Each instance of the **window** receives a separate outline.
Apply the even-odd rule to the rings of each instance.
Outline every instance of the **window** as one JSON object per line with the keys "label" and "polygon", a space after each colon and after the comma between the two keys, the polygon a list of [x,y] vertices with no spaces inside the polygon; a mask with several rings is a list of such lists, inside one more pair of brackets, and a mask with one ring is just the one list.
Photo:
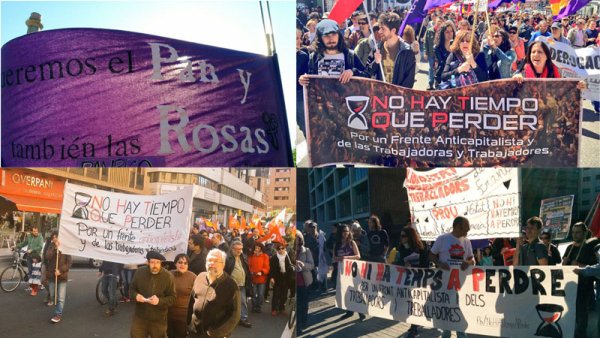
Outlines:
{"label": "window", "polygon": [[582,193],[585,194],[590,193],[591,191],[591,189],[589,188],[584,188],[583,190],[582,188]]}
{"label": "window", "polygon": [[591,179],[591,177],[589,176],[585,176],[587,177],[583,177],[582,181],[585,182],[589,182]]}
{"label": "window", "polygon": [[583,206],[591,205],[590,204],[590,200],[583,200],[581,204]]}

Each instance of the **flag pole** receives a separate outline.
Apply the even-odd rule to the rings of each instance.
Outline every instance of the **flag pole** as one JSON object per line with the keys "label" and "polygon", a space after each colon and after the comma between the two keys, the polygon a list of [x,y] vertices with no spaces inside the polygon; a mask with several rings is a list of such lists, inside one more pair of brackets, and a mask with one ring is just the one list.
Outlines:
{"label": "flag pole", "polygon": [[470,41],[470,49],[472,50],[473,43],[474,41],[476,28],[478,21],[478,16],[479,0],[476,1],[475,11],[475,15],[473,25],[472,33]]}
{"label": "flag pole", "polygon": [[58,269],[59,259],[59,251],[57,246],[56,249],[56,263],[54,275],[55,279],[55,286],[54,303],[55,307],[57,303],[57,299],[58,277],[56,273]]}
{"label": "flag pole", "polygon": [[267,45],[267,51],[269,56],[273,56],[273,50],[271,44],[271,40],[270,35],[267,31],[264,14],[263,9],[262,0],[258,0],[261,13],[261,17],[263,26],[263,30],[264,32]]}
{"label": "flag pole", "polygon": [[[376,53],[378,50],[379,52],[378,46],[377,39],[376,41],[375,36],[370,18],[370,17],[367,10],[367,5],[366,0],[363,0],[363,5],[366,17],[368,23],[371,36],[373,36],[374,44]],[[386,82],[386,80],[383,68],[383,59],[379,66],[383,82]]]}

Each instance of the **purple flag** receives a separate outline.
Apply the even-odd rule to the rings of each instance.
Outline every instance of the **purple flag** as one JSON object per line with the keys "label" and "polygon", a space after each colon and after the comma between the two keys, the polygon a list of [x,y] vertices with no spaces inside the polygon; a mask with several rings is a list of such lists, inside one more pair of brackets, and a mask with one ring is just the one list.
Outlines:
{"label": "purple flag", "polygon": [[575,13],[580,9],[585,6],[591,1],[589,0],[570,0],[568,4],[563,8],[555,18],[555,20],[561,19],[561,18],[569,16]]}
{"label": "purple flag", "polygon": [[424,10],[427,11],[430,9],[437,7],[439,7],[452,2],[454,2],[457,0],[427,0],[427,1],[424,7]]}
{"label": "purple flag", "polygon": [[404,20],[403,21],[398,33],[401,37],[402,36],[404,29],[406,25],[415,24],[423,21],[427,14],[427,12],[424,8],[428,2],[433,0],[415,0],[412,5]]}
{"label": "purple flag", "polygon": [[160,166],[179,167],[202,166],[224,167],[229,166],[292,166],[291,147],[278,66],[276,58],[132,32],[98,29],[61,29],[29,34],[6,43],[2,48],[2,104],[1,119],[2,165],[13,167],[120,166]]}

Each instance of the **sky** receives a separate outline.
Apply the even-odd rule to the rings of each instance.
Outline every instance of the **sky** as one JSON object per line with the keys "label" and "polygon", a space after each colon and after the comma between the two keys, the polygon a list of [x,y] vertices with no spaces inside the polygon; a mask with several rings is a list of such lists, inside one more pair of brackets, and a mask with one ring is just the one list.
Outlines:
{"label": "sky", "polygon": [[[209,1],[198,0],[176,1],[128,1],[1,1],[1,45],[26,33],[27,29],[25,22],[33,11],[41,14],[44,31],[54,29],[82,27],[124,30],[149,34],[254,53],[266,55],[268,50],[258,0],[235,1],[231,0]],[[276,49],[280,66],[292,145],[295,146],[295,75],[295,0],[271,0],[269,3]],[[265,13],[265,24],[269,27],[265,0],[262,5]]]}

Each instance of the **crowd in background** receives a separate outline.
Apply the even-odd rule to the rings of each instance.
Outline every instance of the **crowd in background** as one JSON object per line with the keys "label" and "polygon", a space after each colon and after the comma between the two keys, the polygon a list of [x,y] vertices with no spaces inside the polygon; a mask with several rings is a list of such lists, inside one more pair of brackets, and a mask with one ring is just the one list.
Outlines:
{"label": "crowd in background", "polygon": [[[586,337],[588,312],[593,311],[600,313],[600,238],[593,237],[585,224],[580,221],[571,227],[570,232],[573,242],[566,248],[562,258],[556,245],[552,243],[552,234],[548,229],[544,229],[540,217],[529,218],[523,228],[522,236],[518,238],[499,238],[471,241],[466,238],[470,228],[468,218],[458,217],[454,220],[452,232],[439,236],[434,243],[421,240],[419,233],[409,224],[401,228],[399,238],[391,238],[375,214],[368,218],[368,226],[366,230],[356,219],[349,224],[332,224],[329,234],[318,228],[318,224],[311,220],[305,221],[303,234],[296,236],[300,238],[298,261],[302,263],[302,273],[298,274],[301,281],[298,285],[298,335],[307,327],[308,302],[326,292],[331,288],[336,289],[338,278],[338,263],[344,259],[356,259],[375,262],[381,262],[408,267],[418,267],[425,268],[434,267],[446,269],[453,265],[464,269],[470,265],[485,266],[511,266],[552,265],[573,266],[575,273],[579,275],[578,283],[576,337]],[[458,259],[449,253],[458,246],[462,247],[463,257]],[[412,324],[407,337],[416,337],[418,333],[418,326]],[[353,312],[348,311],[339,319],[345,319],[353,316]],[[365,314],[359,314],[359,320],[365,320]],[[459,332],[457,336],[466,337],[465,333]],[[450,332],[444,332],[443,336],[450,336]]]}

